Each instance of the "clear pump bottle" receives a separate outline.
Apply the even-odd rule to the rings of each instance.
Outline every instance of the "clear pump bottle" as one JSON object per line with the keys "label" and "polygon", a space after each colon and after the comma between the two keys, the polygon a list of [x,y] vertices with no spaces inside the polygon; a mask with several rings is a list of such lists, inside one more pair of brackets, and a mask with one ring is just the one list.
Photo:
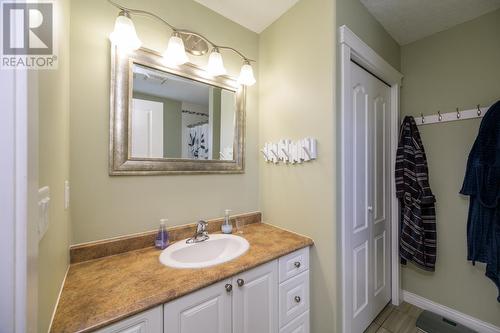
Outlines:
{"label": "clear pump bottle", "polygon": [[232,211],[228,209],[226,209],[225,212],[224,222],[221,227],[221,229],[222,233],[227,234],[231,234],[232,232],[232,225],[230,221],[230,217],[229,213]]}

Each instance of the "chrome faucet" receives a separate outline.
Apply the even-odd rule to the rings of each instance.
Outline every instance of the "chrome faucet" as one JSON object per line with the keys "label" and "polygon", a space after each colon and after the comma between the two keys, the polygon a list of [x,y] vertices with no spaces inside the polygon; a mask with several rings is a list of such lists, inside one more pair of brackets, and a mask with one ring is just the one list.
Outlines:
{"label": "chrome faucet", "polygon": [[186,240],[186,243],[189,244],[197,243],[205,241],[209,238],[208,233],[206,229],[208,224],[205,220],[199,220],[197,224],[196,231],[193,237],[190,238]]}

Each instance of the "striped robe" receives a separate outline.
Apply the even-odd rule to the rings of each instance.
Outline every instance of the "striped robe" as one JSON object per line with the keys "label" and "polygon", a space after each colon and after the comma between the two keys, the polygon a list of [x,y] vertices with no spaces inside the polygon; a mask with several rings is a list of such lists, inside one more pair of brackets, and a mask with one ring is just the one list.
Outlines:
{"label": "striped robe", "polygon": [[396,194],[399,199],[401,211],[400,234],[400,250],[401,262],[411,261],[419,267],[428,271],[434,271],[436,259],[436,233],[435,198],[429,186],[427,161],[424,149],[414,118],[408,115],[403,121],[400,130],[396,162]]}

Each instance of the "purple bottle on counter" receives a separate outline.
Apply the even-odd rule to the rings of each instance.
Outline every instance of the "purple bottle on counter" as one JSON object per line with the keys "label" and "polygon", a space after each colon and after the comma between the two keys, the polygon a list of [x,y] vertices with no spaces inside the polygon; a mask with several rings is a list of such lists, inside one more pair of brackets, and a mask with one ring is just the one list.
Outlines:
{"label": "purple bottle on counter", "polygon": [[169,246],[169,237],[168,232],[166,226],[168,219],[161,219],[160,222],[160,227],[157,235],[155,239],[155,247],[162,250]]}

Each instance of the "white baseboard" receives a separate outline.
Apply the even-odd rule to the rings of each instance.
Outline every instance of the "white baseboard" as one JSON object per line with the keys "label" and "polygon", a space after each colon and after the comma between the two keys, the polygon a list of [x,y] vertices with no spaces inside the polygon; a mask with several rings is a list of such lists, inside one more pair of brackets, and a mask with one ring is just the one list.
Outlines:
{"label": "white baseboard", "polygon": [[416,306],[425,310],[428,310],[452,320],[463,325],[472,329],[480,333],[500,333],[500,328],[491,324],[465,314],[417,295],[407,291],[403,291],[403,300],[406,302]]}

